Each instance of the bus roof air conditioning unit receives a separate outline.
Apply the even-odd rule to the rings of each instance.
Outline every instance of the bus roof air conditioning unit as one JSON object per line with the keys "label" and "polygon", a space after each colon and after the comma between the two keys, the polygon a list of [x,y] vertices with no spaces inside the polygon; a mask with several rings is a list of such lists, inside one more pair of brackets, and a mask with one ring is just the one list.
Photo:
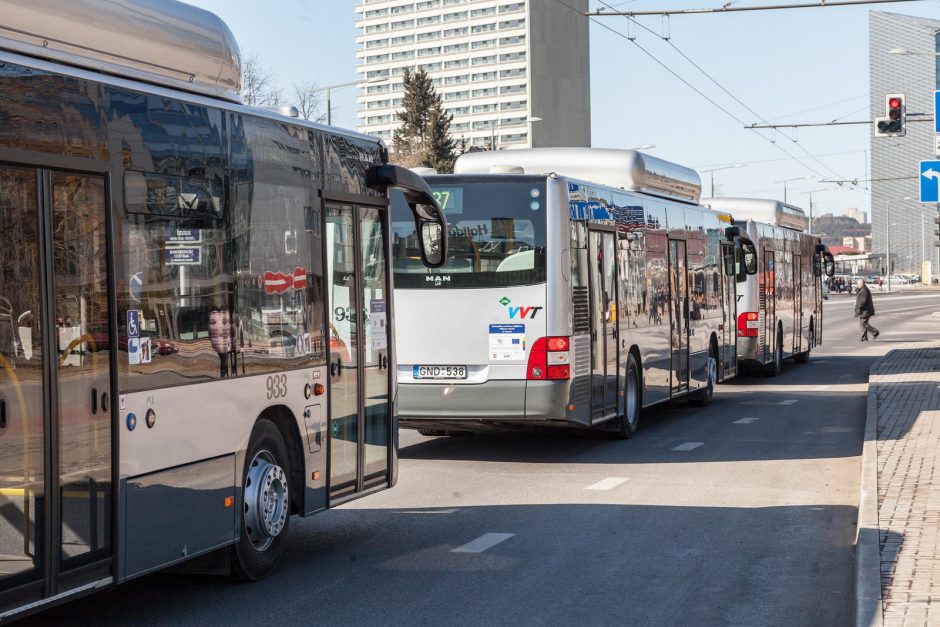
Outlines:
{"label": "bus roof air conditioning unit", "polygon": [[504,151],[485,151],[463,154],[456,160],[454,174],[484,174],[493,173],[493,168],[505,165],[507,160],[527,174],[539,174],[546,175],[554,173],[564,176],[632,191],[642,192],[685,202],[697,203],[701,193],[701,183],[698,173],[692,169],[632,150],[570,147],[511,150],[511,156]]}
{"label": "bus roof air conditioning unit", "polygon": [[808,220],[803,210],[798,207],[775,200],[765,199],[735,198],[719,197],[721,198],[704,198],[700,203],[714,210],[730,213],[735,222],[751,220],[763,223],[787,228],[798,231],[805,231],[808,226]]}
{"label": "bus roof air conditioning unit", "polygon": [[213,13],[173,0],[18,0],[0,0],[0,13],[3,17],[0,27],[0,49],[127,78],[145,81],[240,103],[241,65],[237,42],[226,24]]}

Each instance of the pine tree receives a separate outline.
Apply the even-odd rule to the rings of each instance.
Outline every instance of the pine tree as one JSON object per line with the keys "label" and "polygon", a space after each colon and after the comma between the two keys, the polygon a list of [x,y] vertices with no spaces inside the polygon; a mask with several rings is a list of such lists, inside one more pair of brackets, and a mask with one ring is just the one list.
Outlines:
{"label": "pine tree", "polygon": [[456,143],[450,135],[450,124],[453,117],[444,111],[440,95],[436,93],[430,78],[424,70],[420,69],[416,72],[406,71],[403,77],[404,91],[402,109],[398,114],[401,125],[394,133],[392,147],[396,161],[407,167],[432,167],[441,172],[451,172],[456,155]]}

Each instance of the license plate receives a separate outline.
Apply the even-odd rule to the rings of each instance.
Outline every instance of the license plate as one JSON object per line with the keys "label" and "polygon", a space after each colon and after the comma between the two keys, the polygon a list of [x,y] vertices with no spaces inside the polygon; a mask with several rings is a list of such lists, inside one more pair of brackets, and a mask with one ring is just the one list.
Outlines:
{"label": "license plate", "polygon": [[467,366],[413,366],[413,379],[467,379]]}

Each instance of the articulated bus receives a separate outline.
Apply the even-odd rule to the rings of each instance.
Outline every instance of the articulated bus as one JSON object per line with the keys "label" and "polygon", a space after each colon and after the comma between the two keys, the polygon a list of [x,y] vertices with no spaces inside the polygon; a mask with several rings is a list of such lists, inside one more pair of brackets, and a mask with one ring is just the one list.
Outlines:
{"label": "articulated bus", "polygon": [[397,467],[392,293],[389,270],[389,187],[403,188],[428,263],[443,262],[445,222],[422,178],[390,164],[381,140],[239,105],[240,66],[237,47],[227,26],[210,13],[170,0],[1,0],[0,18],[0,307],[0,621],[202,555],[192,567],[256,580],[272,572],[283,552],[291,514],[306,515],[395,484]]}
{"label": "articulated bus", "polygon": [[[737,285],[757,269],[753,247],[732,224],[730,215],[699,206],[699,175],[690,169],[632,151],[571,148],[469,153],[458,158],[454,174],[426,177],[448,221],[450,254],[442,267],[430,271],[418,262],[415,232],[404,209],[393,208],[393,260],[400,348],[398,372],[400,424],[433,435],[503,426],[542,425],[594,427],[627,437],[636,429],[640,409],[683,396],[707,404],[717,383],[736,374],[735,302]],[[427,324],[428,312],[435,312],[435,324]]]}
{"label": "articulated bus", "polygon": [[731,212],[739,229],[756,245],[759,272],[740,285],[737,312],[737,356],[741,367],[758,369],[770,376],[776,376],[781,370],[783,360],[791,356],[796,363],[806,363],[813,348],[823,343],[823,272],[832,277],[834,266],[832,256],[818,238],[805,232],[808,222],[803,209],[774,200],[731,198],[714,198],[701,201],[715,210]]}

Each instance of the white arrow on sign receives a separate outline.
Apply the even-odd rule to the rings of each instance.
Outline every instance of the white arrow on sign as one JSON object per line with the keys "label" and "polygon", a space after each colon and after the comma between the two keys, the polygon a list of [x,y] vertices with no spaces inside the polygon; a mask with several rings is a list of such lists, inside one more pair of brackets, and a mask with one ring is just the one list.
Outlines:
{"label": "white arrow on sign", "polygon": [[929,169],[922,173],[922,177],[923,176],[929,179],[940,180],[940,172],[935,171],[931,169]]}

